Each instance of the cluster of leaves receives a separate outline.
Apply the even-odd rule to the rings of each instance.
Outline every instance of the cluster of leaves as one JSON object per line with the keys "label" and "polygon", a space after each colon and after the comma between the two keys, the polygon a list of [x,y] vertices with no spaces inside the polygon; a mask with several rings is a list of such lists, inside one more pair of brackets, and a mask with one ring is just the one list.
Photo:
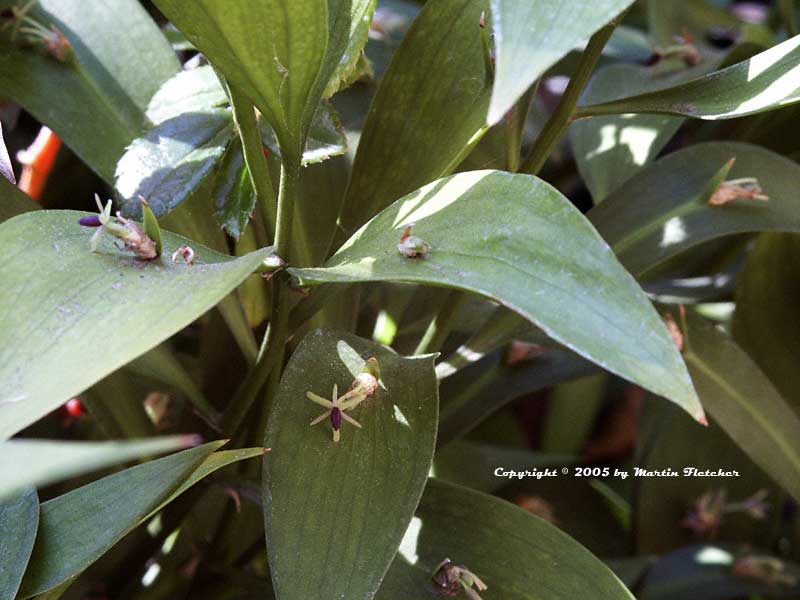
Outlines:
{"label": "cluster of leaves", "polygon": [[[98,177],[122,212],[92,217],[90,198],[69,198],[66,210],[45,210],[14,186],[11,162],[0,139],[0,598],[420,598],[442,596],[503,599],[792,597],[800,594],[800,521],[791,509],[800,498],[800,439],[797,306],[800,158],[791,142],[800,98],[800,44],[793,1],[778,2],[759,22],[707,0],[520,2],[516,0],[168,0],[86,3],[79,0],[1,1],[0,93],[64,140],[79,177]],[[350,404],[320,400],[358,383],[366,371],[379,375],[378,385]],[[737,477],[627,477],[635,468],[664,472],[686,468],[738,473]],[[552,468],[551,477],[508,483],[498,472]],[[336,437],[308,422],[319,414],[307,394],[326,405]],[[90,415],[58,419],[59,406],[77,396]],[[519,415],[545,401],[534,432],[525,436]],[[137,255],[132,235],[153,237],[155,252]],[[47,189],[54,197],[67,187],[53,176]],[[78,223],[102,226],[96,237]]]}

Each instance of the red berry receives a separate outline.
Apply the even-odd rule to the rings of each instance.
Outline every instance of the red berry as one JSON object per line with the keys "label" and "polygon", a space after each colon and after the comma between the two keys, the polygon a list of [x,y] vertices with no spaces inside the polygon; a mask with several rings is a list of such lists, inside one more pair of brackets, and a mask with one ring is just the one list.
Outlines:
{"label": "red berry", "polygon": [[85,414],[85,410],[79,398],[72,398],[65,403],[64,407],[67,413],[70,417],[77,418],[81,417]]}

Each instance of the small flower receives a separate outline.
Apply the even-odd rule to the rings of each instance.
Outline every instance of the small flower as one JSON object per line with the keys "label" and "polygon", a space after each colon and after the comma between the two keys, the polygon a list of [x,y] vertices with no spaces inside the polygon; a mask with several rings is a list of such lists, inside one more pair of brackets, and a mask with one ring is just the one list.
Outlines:
{"label": "small flower", "polygon": [[98,227],[95,223],[99,223],[101,227],[95,232],[90,241],[90,248],[92,252],[96,251],[103,233],[107,233],[123,241],[125,248],[133,252],[142,260],[151,260],[157,257],[156,243],[148,236],[138,224],[123,217],[120,212],[116,212],[116,217],[112,218],[111,213],[112,201],[109,200],[104,208],[97,193],[95,198],[100,214],[81,218],[78,222],[83,226]]}
{"label": "small flower", "polygon": [[760,490],[748,498],[740,502],[728,502],[726,490],[722,489],[717,491],[709,491],[700,496],[695,502],[693,509],[682,522],[683,526],[693,531],[698,538],[709,538],[714,536],[722,522],[724,515],[740,512],[746,514],[755,520],[763,520],[767,515],[770,505],[765,501],[768,494],[768,490]]}
{"label": "small flower", "polygon": [[745,556],[737,559],[731,567],[731,573],[737,577],[757,580],[770,585],[780,585],[790,587],[797,585],[798,579],[795,575],[788,573],[784,562],[776,558],[769,556]]}
{"label": "small flower", "polygon": [[81,226],[88,227],[101,227],[102,224],[98,215],[89,215],[91,216],[86,216],[79,219],[78,222]]}
{"label": "small flower", "polygon": [[455,597],[462,591],[466,596],[472,600],[479,600],[481,598],[475,590],[480,591],[484,591],[488,588],[485,583],[478,578],[479,577],[465,567],[460,565],[455,565],[449,558],[445,558],[436,568],[432,575],[432,580],[439,595],[449,597]]}
{"label": "small flower", "polygon": [[334,383],[331,401],[308,391],[307,390],[306,395],[308,399],[328,409],[328,410],[310,422],[311,426],[318,424],[329,417],[333,433],[333,441],[338,443],[340,436],[340,432],[342,419],[359,428],[361,428],[360,424],[349,416],[344,413],[349,407],[344,406],[338,396],[338,387]]}
{"label": "small flower", "polygon": [[184,258],[185,263],[189,265],[194,265],[194,260],[195,254],[193,250],[190,246],[186,245],[182,245],[172,254],[171,258],[172,262],[177,263],[180,257]]}
{"label": "small flower", "polygon": [[735,200],[745,200],[768,201],[769,197],[765,195],[756,178],[750,177],[746,177],[722,182],[717,188],[708,200],[708,204],[712,206],[723,206]]}

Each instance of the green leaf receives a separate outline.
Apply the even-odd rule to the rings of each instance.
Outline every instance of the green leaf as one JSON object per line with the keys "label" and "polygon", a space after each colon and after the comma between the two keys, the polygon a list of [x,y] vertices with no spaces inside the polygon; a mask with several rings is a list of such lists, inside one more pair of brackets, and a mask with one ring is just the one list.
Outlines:
{"label": "green leaf", "polygon": [[348,84],[357,67],[365,45],[367,41],[373,14],[378,0],[329,0],[328,5],[328,20],[329,38],[323,74],[330,73],[323,94],[323,98],[328,98]]}
{"label": "green leaf", "polygon": [[540,78],[548,69],[580,43],[586,41],[597,31],[632,4],[632,0],[595,0],[591,2],[554,3],[546,2],[520,2],[516,0],[491,0],[491,7],[495,38],[496,58],[495,78],[487,119],[489,124],[497,123],[536,80]]}
{"label": "green leaf", "polygon": [[[574,122],[570,129],[570,140],[578,169],[595,202],[599,202],[655,158],[684,122],[683,118],[661,115],[646,115],[626,114],[585,119]],[[653,77],[651,69],[634,64],[614,64],[598,70],[583,94],[583,102],[595,103],[652,89],[660,83]]]}
{"label": "green leaf", "polygon": [[20,214],[36,210],[41,207],[27,195],[15,186],[4,179],[0,179],[0,223]]}
{"label": "green leaf", "polygon": [[262,454],[261,448],[214,453],[225,441],[210,443],[163,458],[132,467],[89,484],[42,504],[39,531],[28,570],[21,586],[20,600],[28,598],[51,589],[77,575],[106,552],[125,535],[195,483],[215,470],[238,460]]}
{"label": "green leaf", "polygon": [[228,147],[222,159],[214,186],[213,195],[215,207],[215,216],[222,227],[233,237],[239,239],[242,235],[256,206],[256,196],[249,173],[245,164],[241,141],[238,137]]}
{"label": "green leaf", "polygon": [[797,368],[796,358],[800,355],[800,319],[797,314],[800,298],[800,238],[790,234],[763,234],[759,239],[749,256],[744,268],[737,277],[736,306],[733,322],[734,339],[743,347],[795,410],[800,410],[800,372]]}
{"label": "green leaf", "polygon": [[[292,450],[276,453],[264,462],[264,505],[268,556],[277,598],[309,598],[315,597],[372,598],[389,566],[421,496],[431,463],[436,432],[438,400],[432,355],[406,359],[381,346],[349,335],[318,329],[304,338],[284,372],[270,418],[264,445]],[[325,410],[305,398],[307,390],[329,399],[334,383],[343,394],[373,355],[379,361],[382,384],[370,398],[348,413],[363,426],[359,430],[343,420],[340,442],[332,442],[329,421],[310,428],[309,422]]]}
{"label": "green leaf", "polygon": [[140,202],[142,215],[142,224],[145,234],[152,239],[155,244],[156,256],[160,256],[162,252],[162,243],[160,227],[157,219],[152,210],[146,202]]}
{"label": "green leaf", "polygon": [[95,6],[88,12],[83,0],[38,0],[30,14],[45,27],[55,26],[70,41],[73,58],[63,63],[48,55],[42,48],[11,42],[5,33],[0,40],[0,86],[5,97],[20,104],[38,120],[53,129],[60,138],[106,182],[112,181],[116,163],[127,145],[140,134],[145,124],[144,112],[151,97],[163,82],[179,70],[179,64],[167,41],[140,3],[135,0],[123,0]]}
{"label": "green leaf", "polygon": [[[0,443],[0,499],[25,487],[32,486],[42,487],[66,479],[145,456],[187,448],[197,443],[197,436],[185,435],[158,438],[115,442],[65,442],[45,440],[15,439]],[[25,469],[18,469],[21,464],[25,464]]]}
{"label": "green leaf", "polygon": [[189,197],[203,182],[221,156],[233,136],[231,111],[227,109],[213,109],[204,111],[184,113],[161,123],[133,142],[119,161],[115,175],[115,186],[122,199],[123,212],[132,217],[141,216],[140,195],[146,199],[157,216],[164,216]]}
{"label": "green leaf", "polygon": [[150,101],[147,108],[147,116],[153,124],[157,125],[186,113],[203,113],[215,108],[223,108],[229,105],[229,99],[212,66],[205,65],[186,71],[181,71],[163,83]]}
{"label": "green leaf", "polygon": [[633,600],[632,596],[609,568],[580,544],[551,524],[501,499],[455,485],[433,480],[428,483],[415,517],[405,536],[396,558],[377,596],[378,600],[396,600],[428,597],[432,591],[431,577],[438,564],[447,557],[475,573],[489,588],[480,595],[485,599],[500,598],[504,600],[573,600],[582,596],[598,600]]}
{"label": "green leaf", "polygon": [[[164,256],[144,263],[119,250],[106,238],[95,254],[89,251],[91,233],[76,223],[85,213],[70,211],[38,211],[13,218],[0,226],[0,250],[5,258],[0,267],[0,306],[7,307],[0,326],[0,378],[4,383],[0,405],[0,441],[7,438],[192,322],[220,301],[254,271],[271,249],[265,248],[234,260],[200,246],[190,240],[163,231]],[[183,244],[190,244],[195,252],[195,264],[174,263],[168,257]]]}
{"label": "green leaf", "polygon": [[582,107],[576,113],[577,118],[594,115],[637,113],[655,113],[681,115],[708,120],[735,118],[770,110],[796,102],[800,99],[800,83],[798,62],[800,58],[800,36],[795,36],[751,58],[721,70],[666,89],[611,101]]}
{"label": "green leaf", "polygon": [[[645,168],[590,211],[587,216],[617,255],[620,261],[634,275],[639,276],[668,259],[703,242],[726,235],[765,230],[800,232],[800,202],[794,182],[800,178],[800,166],[776,153],[748,144],[721,142],[711,142],[688,147],[668,155]],[[726,178],[756,177],[769,201],[735,201],[725,206],[711,206],[707,203],[710,183],[730,158],[737,159]]]}
{"label": "green leaf", "polygon": [[16,180],[11,163],[10,158],[3,138],[2,125],[0,122],[0,176],[13,185],[16,185]]}
{"label": "green leaf", "polygon": [[35,487],[23,490],[11,497],[0,499],[0,529],[3,533],[0,543],[0,597],[7,599],[15,598],[34,546],[39,522],[39,503]]}
{"label": "green leaf", "polygon": [[[676,402],[699,419],[703,413],[680,356],[665,327],[638,285],[617,261],[609,248],[575,207],[551,186],[535,177],[488,171],[475,171],[442,179],[401,199],[375,217],[341,247],[321,269],[291,269],[304,286],[328,282],[401,281],[451,287],[484,295],[505,305],[543,329],[552,338],[604,368]],[[424,258],[406,258],[398,252],[398,243],[406,227],[413,224],[413,234],[432,247]]]}
{"label": "green leaf", "polygon": [[[338,115],[330,104],[323,102],[316,111],[310,127],[301,163],[304,166],[322,162],[332,157],[344,154],[347,150],[347,141]],[[278,157],[282,156],[281,150],[274,133],[266,122],[260,121],[263,144]]]}
{"label": "green leaf", "polygon": [[481,12],[488,12],[488,0],[440,0],[426,3],[397,50],[374,98],[360,139],[341,219],[346,234],[352,233],[372,216],[398,198],[454,170],[486,130],[485,119],[490,96],[491,78],[485,71],[479,24]]}
{"label": "green leaf", "polygon": [[717,327],[690,312],[684,327],[684,357],[704,406],[723,429],[761,468],[783,486],[796,499],[800,499],[800,420],[763,373],[747,354],[727,335]]}
{"label": "green leaf", "polygon": [[318,85],[317,80],[325,58],[328,35],[328,14],[326,0],[266,0],[256,3],[245,0],[199,0],[189,3],[179,0],[156,0],[155,4],[224,75],[226,79],[247,95],[267,118],[288,153],[301,148],[326,81]]}

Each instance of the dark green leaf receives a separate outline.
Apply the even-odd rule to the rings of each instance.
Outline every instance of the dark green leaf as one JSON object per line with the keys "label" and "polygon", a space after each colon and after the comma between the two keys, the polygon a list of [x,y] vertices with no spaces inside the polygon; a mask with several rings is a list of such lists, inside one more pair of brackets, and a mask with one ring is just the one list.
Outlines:
{"label": "dark green leaf", "polygon": [[488,12],[488,0],[441,0],[426,3],[397,50],[376,94],[361,136],[341,220],[346,233],[350,234],[375,214],[398,198],[454,170],[486,130],[485,122],[491,90],[491,78],[485,71],[479,24],[481,12]]}
{"label": "dark green leaf", "polygon": [[225,442],[212,442],[199,447],[129,468],[62,495],[41,505],[40,525],[29,568],[21,585],[20,600],[45,592],[76,576],[106,552],[126,534],[195,483],[215,470],[233,462],[262,454],[261,448],[214,453]]}
{"label": "dark green leaf", "polygon": [[[545,182],[530,176],[480,170],[443,179],[395,202],[358,231],[321,269],[291,269],[304,286],[328,282],[403,281],[456,288],[484,295],[505,305],[543,329],[551,337],[604,368],[675,401],[698,419],[703,413],[679,353],[656,312],[632,277],[623,269],[598,234],[568,200]],[[406,227],[414,224],[412,233],[432,247],[423,259],[401,256],[397,246]]]}
{"label": "dark green leaf", "polygon": [[115,176],[115,186],[122,199],[123,210],[128,216],[137,217],[141,214],[139,196],[144,197],[159,217],[167,214],[192,194],[199,187],[221,156],[233,136],[232,115],[229,109],[213,109],[205,111],[184,113],[161,123],[133,142],[119,161]]}
{"label": "dark green leaf", "polygon": [[215,216],[222,227],[233,237],[237,239],[241,237],[255,208],[256,196],[249,173],[245,165],[241,141],[237,138],[228,147],[222,159],[214,187],[213,194],[215,206]]}
{"label": "dark green leaf", "polygon": [[752,460],[796,498],[800,500],[800,420],[749,356],[725,333],[703,318],[690,313],[684,326],[684,356],[703,405],[723,429]]}
{"label": "dark green leaf", "polygon": [[405,600],[409,598],[426,598],[433,593],[431,577],[438,564],[446,558],[473,571],[489,588],[480,594],[484,599],[523,600],[573,600],[584,597],[594,600],[632,600],[633,596],[607,567],[581,545],[554,526],[503,500],[451,484],[433,480],[428,483],[416,515],[404,538],[397,556],[377,596],[381,600]]}
{"label": "dark green leaf", "polygon": [[4,179],[0,179],[0,223],[20,214],[38,209],[39,205],[23,192],[14,185]]}
{"label": "dark green leaf", "polygon": [[0,500],[0,529],[3,533],[0,539],[0,597],[11,600],[15,598],[21,582],[33,549],[39,522],[39,502],[35,488],[29,488],[12,496]]}
{"label": "dark green leaf", "polygon": [[[784,157],[759,147],[740,143],[712,142],[692,146],[670,154],[645,168],[590,211],[587,216],[614,251],[624,266],[635,275],[641,275],[666,260],[700,243],[726,235],[765,230],[800,231],[800,202],[794,182],[800,178],[800,166]],[[737,159],[726,178],[755,177],[770,200],[766,202],[738,200],[724,206],[709,206],[709,183],[731,157]]]}
{"label": "dark green leaf", "polygon": [[[305,336],[285,370],[270,418],[265,445],[284,449],[264,462],[264,503],[267,544],[273,583],[278,597],[306,599],[319,597],[370,598],[375,593],[392,559],[419,500],[431,463],[436,432],[438,401],[432,356],[404,358],[381,346],[350,335],[318,330]],[[343,420],[340,442],[332,442],[329,420],[310,428],[309,422],[325,410],[305,398],[307,390],[329,399],[335,383],[343,394],[371,356],[376,356],[380,366],[382,387],[350,413],[363,426],[359,430]]]}
{"label": "dark green leaf", "polygon": [[488,115],[488,123],[493,124],[500,121],[527,89],[560,59],[632,4],[632,0],[594,0],[590,2],[564,3],[538,2],[520,2],[516,0],[492,0],[491,7],[495,33],[496,59],[495,80]]}
{"label": "dark green leaf", "polygon": [[[25,487],[32,486],[42,487],[66,479],[138,458],[186,448],[197,443],[197,437],[188,435],[116,442],[66,442],[43,440],[15,439],[0,443],[0,499]],[[26,465],[24,469],[18,468],[22,464]]]}
{"label": "dark green leaf", "polygon": [[800,83],[798,62],[800,58],[800,36],[795,36],[749,59],[721,70],[666,89],[579,108],[577,117],[594,115],[636,113],[653,113],[672,114],[711,120],[740,117],[777,108],[800,100]]}
{"label": "dark green leaf", "polygon": [[744,348],[795,410],[800,410],[800,371],[797,367],[797,358],[800,354],[800,318],[798,314],[800,297],[800,238],[791,234],[763,234],[748,257],[745,267],[737,278],[736,307],[733,323],[734,338]]}
{"label": "dark green leaf", "polygon": [[[68,211],[38,211],[17,217],[0,225],[0,248],[5,259],[0,266],[0,306],[6,307],[0,332],[0,378],[4,383],[0,405],[0,441],[13,434],[184,327],[216,304],[251,274],[270,251],[268,247],[234,260],[164,230],[164,256],[146,263],[122,252],[107,238],[95,253],[90,252],[89,239],[93,232],[80,227],[76,221],[87,213]],[[186,243],[195,250],[195,265],[171,262],[170,254]]]}
{"label": "dark green leaf", "polygon": [[[344,154],[347,150],[347,141],[337,113],[328,102],[323,102],[318,108],[314,115],[307,138],[301,164],[305,166],[316,163],[322,162],[334,156]],[[267,123],[260,122],[263,144],[278,157],[281,157],[281,150],[273,132]]]}
{"label": "dark green leaf", "polygon": [[124,0],[94,5],[88,11],[84,0],[39,0],[30,13],[44,26],[54,25],[70,42],[73,58],[63,63],[48,54],[44,48],[9,41],[7,32],[0,41],[0,86],[5,97],[19,103],[42,123],[52,128],[69,147],[107,182],[112,181],[116,163],[127,145],[141,133],[146,121],[144,113],[149,100],[163,82],[179,70],[179,65],[171,48],[141,4],[135,0]]}
{"label": "dark green leaf", "polygon": [[323,0],[265,0],[255,4],[247,0],[199,0],[189,3],[179,0],[156,0],[155,4],[224,75],[226,79],[247,95],[267,118],[289,153],[301,148],[327,79],[318,85],[317,80],[325,58],[328,35],[327,1]]}

